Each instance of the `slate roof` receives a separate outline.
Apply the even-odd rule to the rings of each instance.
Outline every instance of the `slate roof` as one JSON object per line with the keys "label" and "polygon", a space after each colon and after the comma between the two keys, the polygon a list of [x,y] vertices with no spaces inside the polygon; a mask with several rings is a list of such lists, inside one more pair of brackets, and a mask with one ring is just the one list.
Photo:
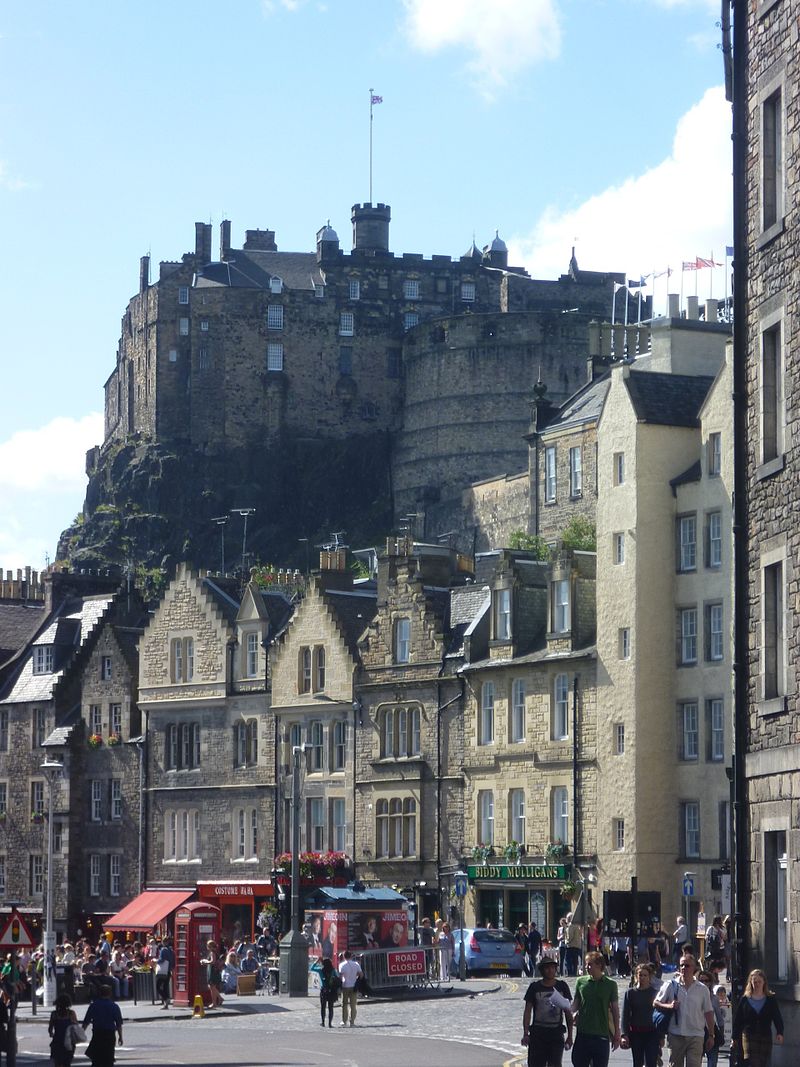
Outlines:
{"label": "slate roof", "polygon": [[206,577],[201,580],[204,589],[210,596],[230,626],[235,626],[240,606],[240,600],[238,596],[238,582],[232,584],[222,579],[213,579]]}
{"label": "slate roof", "polygon": [[455,588],[450,591],[450,630],[446,653],[446,657],[455,657],[463,654],[465,638],[475,624],[490,608],[491,598],[488,586],[474,584]]}
{"label": "slate roof", "polygon": [[289,252],[275,252],[256,250],[236,250],[228,261],[207,264],[198,275],[195,284],[197,288],[220,287],[269,289],[271,276],[281,277],[286,289],[313,291],[316,284],[324,284],[324,279],[315,253]]}
{"label": "slate roof", "polygon": [[670,486],[674,488],[681,485],[700,481],[701,477],[701,463],[699,459],[683,472],[674,478],[670,480]]}
{"label": "slate roof", "polygon": [[610,385],[610,375],[604,375],[585,385],[568,399],[547,422],[544,433],[554,429],[563,429],[598,421],[603,409]]}
{"label": "slate roof", "polygon": [[596,658],[596,646],[592,645],[567,652],[551,652],[545,647],[516,657],[484,659],[466,664],[459,669],[459,673],[492,668],[508,664],[520,665]]}
{"label": "slate roof", "polygon": [[377,609],[377,597],[375,591],[347,591],[332,590],[322,593],[323,600],[331,607],[341,628],[344,639],[351,654],[357,656],[357,642],[364,630],[374,617]]}
{"label": "slate roof", "polygon": [[[77,650],[100,620],[113,598],[106,595],[81,598],[72,598],[58,609],[50,624],[34,640],[30,645],[56,644],[57,637],[65,652]],[[52,673],[33,674],[33,655],[27,654],[19,671],[2,699],[6,703],[42,702],[51,700],[53,690],[69,662],[69,658],[64,658]],[[64,641],[68,633],[73,634],[71,644],[66,645]],[[61,611],[69,612],[62,616]]]}
{"label": "slate roof", "polygon": [[39,601],[17,602],[0,602],[0,664],[3,663],[19,649],[23,647],[41,625],[45,617],[44,604]]}
{"label": "slate roof", "polygon": [[641,421],[653,424],[688,427],[697,427],[699,410],[713,382],[713,377],[681,375],[631,369],[625,382],[636,416]]}
{"label": "slate roof", "polygon": [[262,597],[269,621],[269,637],[272,641],[285,629],[294,611],[294,604],[283,592],[262,591]]}

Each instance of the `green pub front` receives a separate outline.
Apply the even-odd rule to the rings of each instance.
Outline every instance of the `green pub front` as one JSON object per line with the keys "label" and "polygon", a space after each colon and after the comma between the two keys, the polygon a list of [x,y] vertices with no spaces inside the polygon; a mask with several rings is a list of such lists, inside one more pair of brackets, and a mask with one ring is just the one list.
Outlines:
{"label": "green pub front", "polygon": [[475,926],[475,921],[515,930],[520,923],[534,921],[542,935],[554,940],[559,919],[569,910],[570,901],[561,894],[562,886],[571,879],[572,864],[534,863],[501,863],[487,862],[468,866],[467,871],[470,889],[465,906],[465,924]]}

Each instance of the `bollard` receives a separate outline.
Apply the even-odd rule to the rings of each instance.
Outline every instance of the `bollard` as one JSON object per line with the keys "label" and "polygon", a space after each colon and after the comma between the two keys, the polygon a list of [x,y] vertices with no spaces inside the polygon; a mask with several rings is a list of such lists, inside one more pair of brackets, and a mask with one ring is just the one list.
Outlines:
{"label": "bollard", "polygon": [[192,1019],[201,1019],[205,1017],[203,998],[201,994],[194,995]]}
{"label": "bollard", "polygon": [[16,1014],[11,1004],[9,1007],[9,1021],[7,1031],[6,1067],[16,1067],[17,1057]]}

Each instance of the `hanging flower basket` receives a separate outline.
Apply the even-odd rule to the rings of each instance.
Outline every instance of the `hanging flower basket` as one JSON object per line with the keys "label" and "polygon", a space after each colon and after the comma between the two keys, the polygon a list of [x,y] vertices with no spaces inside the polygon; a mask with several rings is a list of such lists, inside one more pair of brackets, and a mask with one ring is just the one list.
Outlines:
{"label": "hanging flower basket", "polygon": [[[118,746],[121,742],[121,738],[119,734],[113,733],[108,736],[107,743],[109,747]],[[102,738],[101,741],[102,744]]]}
{"label": "hanging flower basket", "polygon": [[518,841],[511,841],[503,848],[503,855],[508,862],[514,864],[518,864],[522,855],[523,847]]}
{"label": "hanging flower basket", "polygon": [[568,900],[573,900],[578,896],[580,888],[577,883],[571,880],[567,880],[562,885],[560,890],[562,897]]}
{"label": "hanging flower basket", "polygon": [[473,848],[472,853],[472,859],[481,864],[485,864],[487,860],[495,855],[494,848],[492,845],[480,844]]}
{"label": "hanging flower basket", "polygon": [[569,847],[564,843],[560,841],[548,843],[545,850],[545,856],[547,860],[552,861],[561,859],[569,853]]}
{"label": "hanging flower basket", "polygon": [[45,820],[45,816],[43,812],[33,811],[31,814],[31,822],[34,824],[43,824]]}
{"label": "hanging flower basket", "polygon": [[95,749],[99,747],[103,744],[103,738],[101,734],[97,733],[94,733],[88,736],[88,743],[89,747]]}
{"label": "hanging flower basket", "polygon": [[[344,884],[347,870],[350,865],[350,860],[346,853],[340,852],[302,852],[299,856],[299,871],[301,880],[317,882],[332,881],[337,884]],[[275,866],[284,870],[285,874],[285,882],[289,882],[291,871],[292,855],[289,851],[276,857]]]}

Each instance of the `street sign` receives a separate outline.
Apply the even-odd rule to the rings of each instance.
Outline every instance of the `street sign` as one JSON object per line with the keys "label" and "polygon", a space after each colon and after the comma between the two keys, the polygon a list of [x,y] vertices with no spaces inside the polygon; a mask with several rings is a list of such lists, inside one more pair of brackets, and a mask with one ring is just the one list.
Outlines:
{"label": "street sign", "polygon": [[13,911],[0,934],[0,947],[7,948],[33,948],[35,943],[22,917]]}
{"label": "street sign", "polygon": [[694,881],[693,877],[685,876],[683,880],[683,896],[688,897],[694,897]]}
{"label": "street sign", "polygon": [[467,874],[459,873],[455,875],[454,883],[455,881],[455,893],[457,898],[462,898],[466,897],[468,884]]}

